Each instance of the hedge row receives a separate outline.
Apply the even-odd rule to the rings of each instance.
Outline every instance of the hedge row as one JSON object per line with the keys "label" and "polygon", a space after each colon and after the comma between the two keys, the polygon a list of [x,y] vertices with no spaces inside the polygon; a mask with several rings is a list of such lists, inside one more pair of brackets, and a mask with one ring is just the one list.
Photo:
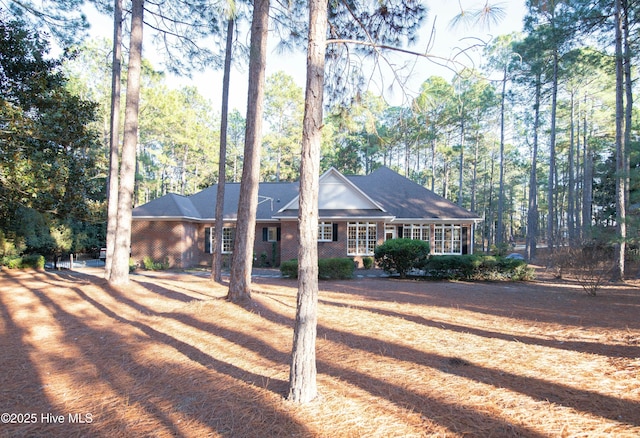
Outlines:
{"label": "hedge row", "polygon": [[26,255],[21,257],[17,256],[8,256],[0,258],[0,265],[5,266],[10,269],[24,269],[28,268],[39,269],[44,269],[45,265],[45,260],[44,256],[35,254],[33,255]]}
{"label": "hedge row", "polygon": [[452,255],[432,256],[419,268],[424,276],[433,279],[472,280],[503,280],[522,281],[531,280],[533,277],[533,269],[529,267],[525,261],[516,259],[509,259],[501,256],[481,255],[474,254],[472,255]]}
{"label": "hedge row", "polygon": [[[318,260],[318,278],[322,280],[337,279],[352,279],[355,266],[354,261],[350,258],[326,258]],[[298,259],[293,259],[281,263],[280,268],[281,274],[286,277],[294,278],[298,277]]]}

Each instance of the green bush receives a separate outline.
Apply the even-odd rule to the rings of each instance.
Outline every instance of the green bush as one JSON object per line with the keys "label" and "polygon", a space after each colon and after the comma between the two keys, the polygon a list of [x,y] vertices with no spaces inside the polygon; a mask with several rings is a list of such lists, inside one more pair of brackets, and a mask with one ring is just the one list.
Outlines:
{"label": "green bush", "polygon": [[319,279],[348,279],[352,278],[355,267],[354,261],[350,258],[327,258],[318,260],[319,269],[318,276]]}
{"label": "green bush", "polygon": [[421,269],[427,261],[430,253],[429,243],[424,241],[402,238],[397,239],[391,239],[376,247],[374,254],[376,263],[386,272],[390,274],[397,273],[402,278],[406,277],[407,272],[413,269]]}
{"label": "green bush", "polygon": [[363,257],[362,260],[364,269],[371,269],[372,266],[374,261],[372,257]]}
{"label": "green bush", "polygon": [[297,259],[290,259],[292,260],[285,261],[280,264],[281,275],[285,277],[293,278],[297,278],[298,272],[298,263]]}
{"label": "green bush", "polygon": [[44,269],[45,265],[45,258],[41,255],[34,254],[32,255],[26,255],[21,257],[17,256],[8,256],[0,258],[0,265],[5,266],[10,269],[23,269],[27,268],[40,269]]}
{"label": "green bush", "polygon": [[503,280],[524,281],[533,279],[533,271],[524,260],[510,259],[503,257],[484,255],[477,255],[450,255],[432,256],[424,266],[424,272],[425,276],[435,279],[470,280]]}
{"label": "green bush", "polygon": [[169,264],[168,261],[163,262],[165,263],[160,262],[156,262],[149,256],[145,256],[143,259],[143,264],[145,269],[154,271],[157,270],[165,270],[169,268]]}
{"label": "green bush", "polygon": [[31,255],[22,256],[22,268],[44,269],[45,265],[45,260],[44,256],[36,254]]}
{"label": "green bush", "polygon": [[[355,267],[354,261],[350,258],[327,258],[318,260],[318,278],[323,280],[336,279],[348,279],[352,278]],[[293,278],[298,278],[298,259],[293,259],[281,263],[280,268],[281,274],[286,277]]]}

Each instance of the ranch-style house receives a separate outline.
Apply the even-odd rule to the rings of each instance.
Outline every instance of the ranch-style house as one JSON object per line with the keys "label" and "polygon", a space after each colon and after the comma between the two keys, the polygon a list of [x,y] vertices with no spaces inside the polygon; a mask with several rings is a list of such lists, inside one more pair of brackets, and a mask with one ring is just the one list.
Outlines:
{"label": "ranch-style house", "polygon": [[[474,225],[481,220],[478,216],[385,167],[381,167],[366,176],[344,175],[332,167],[320,177],[319,204],[318,256],[322,258],[335,257],[350,257],[360,264],[363,257],[373,257],[374,248],[386,240],[401,237],[429,241],[432,254],[469,254],[473,252]],[[156,261],[168,262],[171,267],[182,268],[211,265],[217,184],[190,196],[168,194],[133,209],[132,240],[131,254],[135,262],[140,264],[147,255]],[[270,182],[260,183],[254,247],[254,259],[257,266],[278,266],[281,262],[297,257],[298,182]],[[225,188],[222,252],[228,256],[233,252],[233,247],[240,183],[226,183]]]}

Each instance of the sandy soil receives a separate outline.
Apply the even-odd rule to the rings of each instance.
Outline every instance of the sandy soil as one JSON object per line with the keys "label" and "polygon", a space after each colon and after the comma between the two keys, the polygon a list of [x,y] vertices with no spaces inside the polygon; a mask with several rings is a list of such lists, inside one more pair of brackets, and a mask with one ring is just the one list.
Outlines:
{"label": "sandy soil", "polygon": [[140,272],[127,287],[110,288],[96,268],[73,272],[0,271],[0,437],[173,437],[283,437],[409,437],[414,436],[489,437],[640,436],[640,289],[636,283],[603,286],[596,297],[588,296],[577,283],[557,280],[541,272],[536,281],[525,283],[424,282],[381,278],[369,278],[321,283],[317,348],[319,398],[303,407],[286,401],[296,290],[295,280],[256,277],[252,303],[242,307],[225,301],[226,288],[194,274]]}

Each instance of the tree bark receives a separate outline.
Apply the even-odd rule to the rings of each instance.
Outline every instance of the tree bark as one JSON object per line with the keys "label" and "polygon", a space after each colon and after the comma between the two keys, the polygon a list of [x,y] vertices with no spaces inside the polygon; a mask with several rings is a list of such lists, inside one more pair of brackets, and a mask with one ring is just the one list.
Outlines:
{"label": "tree bark", "polygon": [[233,302],[240,302],[251,298],[251,276],[258,195],[260,166],[260,154],[262,135],[262,125],[268,27],[269,0],[255,0],[251,28],[251,34],[247,109],[244,160],[237,217],[236,234],[232,259],[229,288],[227,299]]}
{"label": "tree bark", "polygon": [[534,118],[533,133],[533,143],[531,159],[531,168],[529,180],[529,191],[527,223],[527,232],[526,245],[527,259],[531,261],[536,257],[537,241],[539,225],[538,225],[537,176],[538,134],[540,119],[541,83],[541,79],[540,74],[537,74],[535,88]]}
{"label": "tree bark", "polygon": [[568,177],[567,204],[567,230],[570,244],[574,244],[576,240],[575,211],[575,136],[575,92],[572,90],[570,94],[570,105],[569,140],[568,163],[568,169],[567,167]]}
{"label": "tree bark", "polygon": [[626,223],[625,182],[626,177],[625,166],[626,160],[624,127],[625,121],[624,96],[623,33],[623,13],[622,0],[615,0],[615,49],[616,83],[616,110],[615,125],[616,163],[616,222],[618,233],[616,245],[616,255],[614,275],[615,280],[623,281],[625,273],[625,257]]}
{"label": "tree bark", "polygon": [[138,136],[138,123],[143,34],[143,22],[144,0],[133,0],[132,9],[130,43],[125,114],[123,145],[120,169],[120,184],[118,194],[118,201],[117,224],[112,267],[109,279],[110,284],[126,284],[129,280],[129,264],[131,237],[131,224],[136,163],[136,152]]}
{"label": "tree bark", "polygon": [[500,131],[499,166],[499,184],[497,221],[496,240],[495,239],[496,245],[502,244],[504,237],[504,174],[504,155],[505,107],[506,93],[507,71],[507,64],[505,63],[503,70],[501,101]]}
{"label": "tree bark", "polygon": [[553,60],[552,95],[551,110],[551,117],[549,153],[549,169],[547,195],[548,207],[547,230],[547,245],[549,249],[553,249],[555,245],[556,219],[555,197],[554,197],[556,185],[556,120],[557,106],[558,84],[558,68],[559,60],[558,49],[554,47]]}
{"label": "tree bark", "polygon": [[318,228],[318,201],[321,135],[323,102],[324,70],[326,47],[327,2],[323,0],[311,0],[309,4],[309,38],[307,58],[307,75],[302,145],[299,215],[299,229],[300,241],[298,255],[299,264],[297,305],[289,383],[289,400],[303,404],[310,401],[317,396],[315,345],[317,326],[318,274],[317,240]]}
{"label": "tree bark", "polygon": [[222,283],[222,248],[224,201],[226,178],[226,157],[228,122],[228,110],[230,79],[230,70],[232,57],[234,22],[234,18],[230,17],[228,21],[223,80],[220,138],[220,142],[218,175],[218,183],[216,197],[215,222],[214,231],[211,279],[216,282]]}
{"label": "tree bark", "polygon": [[119,183],[118,179],[119,169],[119,132],[120,124],[119,120],[120,110],[121,77],[122,39],[122,0],[114,0],[114,33],[112,67],[111,107],[110,122],[109,172],[107,195],[108,202],[107,213],[106,256],[104,278],[109,279],[110,277],[115,245],[115,239],[117,224],[118,196],[118,191]]}

